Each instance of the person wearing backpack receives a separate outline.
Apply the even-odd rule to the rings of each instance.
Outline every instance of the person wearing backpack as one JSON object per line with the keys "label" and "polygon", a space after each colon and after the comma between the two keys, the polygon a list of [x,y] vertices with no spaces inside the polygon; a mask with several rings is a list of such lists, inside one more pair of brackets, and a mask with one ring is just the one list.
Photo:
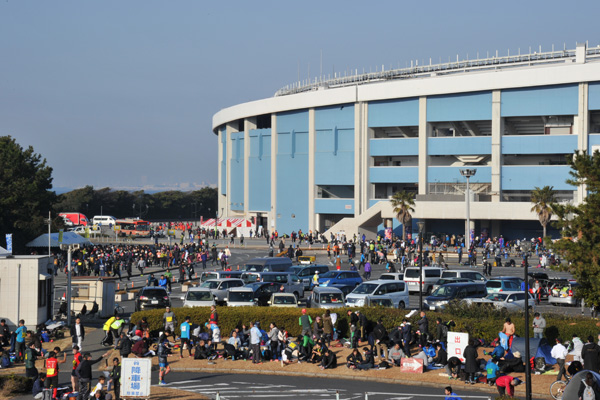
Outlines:
{"label": "person wearing backpack", "polygon": [[578,395],[578,400],[591,400],[600,399],[600,388],[594,378],[592,373],[588,372],[584,380],[582,380],[579,388]]}

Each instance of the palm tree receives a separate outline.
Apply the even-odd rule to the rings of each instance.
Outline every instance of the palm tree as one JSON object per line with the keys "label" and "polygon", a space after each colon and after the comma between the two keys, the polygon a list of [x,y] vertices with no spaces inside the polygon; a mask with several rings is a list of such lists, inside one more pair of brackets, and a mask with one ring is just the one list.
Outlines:
{"label": "palm tree", "polygon": [[543,228],[543,238],[546,238],[546,226],[550,221],[553,214],[552,208],[552,204],[555,203],[555,191],[553,190],[553,186],[544,186],[543,188],[535,187],[531,194],[531,202],[533,205],[531,211],[536,213]]}
{"label": "palm tree", "polygon": [[391,199],[391,203],[394,208],[393,210],[398,220],[403,226],[402,232],[402,236],[403,240],[406,240],[406,227],[411,219],[411,212],[414,212],[415,196],[413,192],[402,191],[394,193]]}

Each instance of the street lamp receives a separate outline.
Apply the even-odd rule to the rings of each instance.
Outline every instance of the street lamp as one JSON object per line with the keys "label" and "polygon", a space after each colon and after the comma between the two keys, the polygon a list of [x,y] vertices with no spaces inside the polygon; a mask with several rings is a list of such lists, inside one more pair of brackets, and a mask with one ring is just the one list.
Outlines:
{"label": "street lamp", "polygon": [[467,182],[465,195],[466,197],[466,227],[465,244],[465,248],[468,252],[470,249],[470,178],[476,174],[477,170],[475,169],[461,169],[460,172],[462,176],[466,177]]}
{"label": "street lamp", "polygon": [[423,279],[423,236],[425,224],[424,220],[417,223],[419,230],[419,254],[420,252],[419,259],[419,312],[423,311],[422,289]]}

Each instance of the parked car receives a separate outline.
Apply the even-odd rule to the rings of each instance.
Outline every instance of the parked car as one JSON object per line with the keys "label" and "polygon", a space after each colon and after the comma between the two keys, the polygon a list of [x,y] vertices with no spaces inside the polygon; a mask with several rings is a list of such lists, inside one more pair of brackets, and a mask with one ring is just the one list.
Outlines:
{"label": "parked car", "polygon": [[272,282],[257,282],[246,285],[246,287],[252,289],[253,293],[253,298],[257,305],[262,306],[268,306],[271,298],[272,294],[279,293],[279,289],[280,285]]}
{"label": "parked car", "polygon": [[450,301],[457,300],[461,300],[471,298],[482,298],[488,295],[485,284],[481,282],[468,282],[466,283],[453,283],[442,285],[424,300],[424,305],[426,305],[429,310],[436,311],[443,310]]}
{"label": "parked car", "polygon": [[184,296],[180,297],[183,302],[183,307],[203,307],[215,305],[214,297],[212,293],[209,289],[205,288],[197,287],[190,287]]}
{"label": "parked car", "polygon": [[273,293],[268,303],[272,307],[283,307],[294,308],[298,307],[298,301],[297,297],[293,294],[289,293]]}
{"label": "parked car", "polygon": [[480,273],[476,271],[468,270],[444,270],[442,274],[441,278],[464,278],[468,279],[472,281],[480,281],[484,282],[488,280]]}
{"label": "parked car", "polygon": [[366,305],[366,297],[371,296],[384,296],[388,297],[393,301],[394,307],[401,308],[406,308],[410,306],[409,301],[409,295],[407,285],[401,281],[379,280],[375,280],[362,283],[346,296],[346,306],[351,307],[360,307]]}
{"label": "parked car", "polygon": [[434,291],[439,287],[445,284],[451,283],[472,282],[474,282],[472,280],[465,278],[440,278],[433,286],[433,291]]}
{"label": "parked car", "polygon": [[343,292],[339,288],[335,287],[323,287],[319,286],[314,288],[310,296],[307,300],[307,306],[314,308],[338,308],[346,306],[344,300],[345,298]]}
{"label": "parked car", "polygon": [[226,304],[230,307],[249,306],[257,306],[256,302],[254,298],[254,291],[248,287],[243,286],[241,287],[236,287],[228,289],[225,300]]}
{"label": "parked car", "polygon": [[384,295],[380,296],[375,295],[371,296],[372,295],[365,297],[365,306],[372,307],[397,308],[396,307],[392,299],[387,296]]}
{"label": "parked car", "polygon": [[310,290],[312,285],[312,278],[317,270],[321,275],[329,271],[329,267],[326,265],[308,265],[306,266],[294,266],[289,270],[296,274],[302,281],[305,290]]}
{"label": "parked car", "polygon": [[326,273],[319,277],[319,286],[325,286],[329,287],[336,286],[347,286],[352,285],[357,286],[362,283],[362,279],[357,271],[339,271],[330,271]]}
{"label": "parked car", "polygon": [[521,291],[521,285],[518,281],[510,279],[491,279],[484,283],[489,293],[495,293],[507,291]]}
{"label": "parked car", "polygon": [[[470,304],[490,304],[499,310],[505,309],[508,311],[524,311],[525,307],[525,293],[521,290],[516,292],[501,292],[488,294],[485,298],[467,299],[466,302]],[[529,308],[532,308],[535,300],[533,296],[529,293]]]}
{"label": "parked car", "polygon": [[564,305],[577,306],[581,304],[581,300],[576,297],[576,292],[578,285],[578,283],[574,281],[563,281],[558,283],[554,283],[550,289],[550,293],[548,299],[548,304],[560,305]]}
{"label": "parked car", "polygon": [[200,281],[203,282],[213,279],[219,279],[234,278],[241,279],[243,272],[241,271],[205,271],[200,273]]}
{"label": "parked car", "polygon": [[419,282],[422,281],[422,293],[431,294],[433,290],[433,286],[442,275],[443,269],[436,267],[423,267],[423,272],[420,278],[420,269],[415,267],[405,268],[404,275],[404,281],[407,283],[409,292],[413,293],[415,292],[419,293]]}
{"label": "parked car", "polygon": [[116,224],[116,218],[112,216],[106,215],[103,215],[99,216],[94,216],[92,219],[92,223],[93,225],[104,226],[108,227],[117,225]]}
{"label": "parked car", "polygon": [[266,272],[244,272],[241,276],[242,281],[246,284],[257,282],[271,282],[279,284],[281,289],[282,286],[285,292],[294,294],[298,298],[302,298],[304,295],[304,287],[299,278],[293,272]]}
{"label": "parked car", "polygon": [[244,286],[244,282],[240,279],[232,278],[226,278],[224,279],[211,279],[206,281],[200,285],[200,287],[210,289],[217,303],[224,303],[227,291],[227,290],[231,288]]}
{"label": "parked car", "polygon": [[245,263],[242,269],[244,271],[254,271],[258,272],[267,271],[275,271],[280,272],[289,270],[292,266],[292,261],[287,257],[265,257],[263,258],[258,258],[252,259]]}
{"label": "parked car", "polygon": [[157,308],[164,308],[168,306],[171,307],[171,302],[168,293],[166,289],[162,287],[143,287],[136,295],[134,301],[135,307],[135,311],[141,311],[146,309]]}
{"label": "parked car", "polygon": [[316,257],[314,255],[312,256],[299,256],[298,259],[299,264],[307,265],[310,264],[314,263],[316,261]]}
{"label": "parked car", "polygon": [[404,279],[404,273],[399,272],[401,273],[395,272],[397,273],[384,273],[380,275],[379,280],[396,280],[403,281]]}

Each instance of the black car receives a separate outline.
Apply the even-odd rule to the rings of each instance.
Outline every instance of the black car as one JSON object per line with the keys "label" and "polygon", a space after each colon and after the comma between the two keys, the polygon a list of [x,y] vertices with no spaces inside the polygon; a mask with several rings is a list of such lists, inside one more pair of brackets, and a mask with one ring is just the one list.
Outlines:
{"label": "black car", "polygon": [[135,311],[139,311],[147,309],[156,308],[164,308],[171,305],[170,299],[168,293],[166,289],[161,287],[144,287],[136,294],[135,301]]}
{"label": "black car", "polygon": [[254,294],[254,298],[258,306],[268,306],[268,303],[271,298],[272,294],[280,291],[280,284],[271,282],[258,282],[245,285],[252,289]]}

